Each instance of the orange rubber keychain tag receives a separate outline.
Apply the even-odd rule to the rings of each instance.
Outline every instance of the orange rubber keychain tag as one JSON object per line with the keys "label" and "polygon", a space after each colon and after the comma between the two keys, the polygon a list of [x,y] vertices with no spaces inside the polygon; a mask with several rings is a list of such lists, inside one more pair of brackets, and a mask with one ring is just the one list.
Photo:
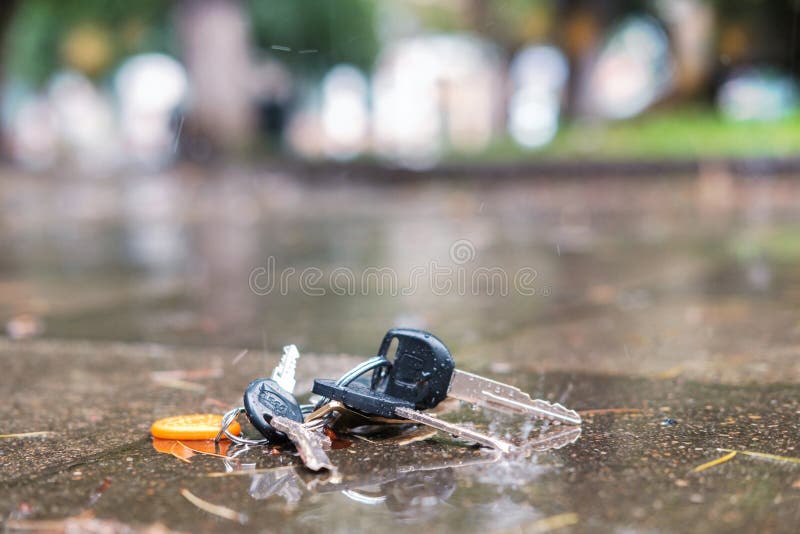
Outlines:
{"label": "orange rubber keychain tag", "polygon": [[[151,435],[156,438],[172,440],[212,440],[216,438],[222,426],[223,416],[216,414],[189,414],[163,418],[154,422],[151,427]],[[232,434],[237,435],[241,432],[240,425],[235,421],[231,421],[228,429]]]}

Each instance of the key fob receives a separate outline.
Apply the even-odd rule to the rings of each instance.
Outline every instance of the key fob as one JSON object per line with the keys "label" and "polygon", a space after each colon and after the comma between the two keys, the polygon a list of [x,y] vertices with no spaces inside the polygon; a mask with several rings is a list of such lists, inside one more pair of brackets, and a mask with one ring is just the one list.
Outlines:
{"label": "key fob", "polygon": [[416,409],[422,410],[432,408],[447,397],[449,385],[455,367],[455,363],[449,351],[443,342],[431,333],[420,330],[404,328],[394,328],[387,332],[378,351],[378,355],[385,357],[393,339],[398,339],[398,344],[394,360],[382,387],[372,384],[388,395],[411,402]]}
{"label": "key fob", "polygon": [[271,442],[277,442],[289,440],[285,434],[274,429],[269,424],[273,416],[281,416],[302,423],[304,419],[300,405],[292,394],[284,390],[272,379],[256,379],[247,386],[244,395],[244,405],[248,419],[255,428],[266,438]]}
{"label": "key fob", "polygon": [[316,379],[312,389],[313,393],[342,403],[349,408],[370,415],[374,415],[389,418],[396,418],[395,409],[402,407],[414,409],[414,403],[403,399],[393,397],[382,392],[373,390],[355,381],[347,386],[338,386],[335,380],[321,379]]}

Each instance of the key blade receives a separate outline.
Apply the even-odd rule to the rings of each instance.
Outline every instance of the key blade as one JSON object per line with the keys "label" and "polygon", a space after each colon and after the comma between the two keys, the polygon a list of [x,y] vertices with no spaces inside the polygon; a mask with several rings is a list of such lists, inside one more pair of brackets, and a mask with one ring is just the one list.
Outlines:
{"label": "key blade", "polygon": [[426,425],[459,437],[465,438],[485,446],[499,450],[504,453],[510,452],[513,448],[512,444],[503,440],[457,425],[448,422],[431,415],[411,409],[403,407],[399,407],[395,409],[396,415],[412,421]]}
{"label": "key blade", "polygon": [[335,471],[334,466],[323,449],[322,444],[323,439],[308,429],[301,423],[279,416],[274,416],[270,423],[273,427],[289,436],[291,440],[296,447],[301,458],[305,466],[310,470],[317,471],[324,469]]}
{"label": "key blade", "polygon": [[273,371],[271,378],[282,388],[292,394],[296,383],[295,376],[297,360],[299,359],[300,355],[296,345],[292,344],[283,347],[283,354],[278,364]]}
{"label": "key blade", "polygon": [[581,424],[582,420],[579,414],[575,410],[570,410],[559,404],[552,404],[546,401],[538,399],[534,400],[528,394],[513,386],[463,371],[454,370],[447,395],[479,406],[526,414],[539,418],[575,425]]}

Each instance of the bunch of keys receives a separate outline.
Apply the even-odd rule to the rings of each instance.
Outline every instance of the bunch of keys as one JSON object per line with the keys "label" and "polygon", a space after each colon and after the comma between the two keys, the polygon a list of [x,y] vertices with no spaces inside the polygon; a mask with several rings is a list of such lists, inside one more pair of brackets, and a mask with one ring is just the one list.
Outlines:
{"label": "bunch of keys", "polygon": [[[337,380],[315,379],[312,391],[323,399],[315,405],[301,406],[293,396],[295,368],[299,354],[294,345],[285,347],[283,356],[270,379],[258,379],[249,384],[244,395],[244,406],[226,413],[217,439],[224,435],[236,443],[259,444],[291,441],[297,449],[305,466],[314,471],[334,468],[325,451],[330,447],[330,439],[322,432],[329,419],[346,414],[377,423],[415,423],[429,426],[447,433],[507,453],[515,447],[509,442],[460,425],[448,422],[424,411],[435,407],[447,398],[454,398],[478,406],[525,415],[559,424],[579,425],[582,419],[576,411],[539,399],[533,399],[518,388],[456,369],[454,360],[444,343],[432,334],[420,330],[396,328],[387,332],[376,356],[364,362]],[[240,413],[245,414],[252,425],[264,436],[265,440],[249,440],[231,433],[229,427]],[[387,358],[388,347],[397,339],[397,348],[393,362]],[[373,376],[369,385],[361,384],[358,379],[370,372]]]}

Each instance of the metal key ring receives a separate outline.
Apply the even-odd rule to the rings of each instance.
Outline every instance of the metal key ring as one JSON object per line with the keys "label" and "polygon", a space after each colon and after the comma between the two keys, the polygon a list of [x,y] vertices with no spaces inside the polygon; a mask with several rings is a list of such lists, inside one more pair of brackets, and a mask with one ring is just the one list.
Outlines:
{"label": "metal key ring", "polygon": [[[376,356],[361,363],[340,377],[336,383],[339,386],[346,386],[370,371],[381,368],[387,367],[391,364],[384,356]],[[269,443],[269,440],[253,440],[234,435],[227,430],[237,416],[247,411],[243,407],[239,407],[231,410],[224,414],[222,421],[221,428],[215,439],[215,443],[219,442],[223,435],[234,443],[245,445],[264,445]],[[312,412],[331,400],[323,397],[314,405],[310,404],[302,405],[301,410],[305,415]]]}
{"label": "metal key ring", "polygon": [[[346,386],[362,376],[368,372],[381,368],[389,367],[392,364],[383,356],[378,355],[362,362],[340,377],[335,384],[338,386]],[[314,409],[317,409],[329,401],[330,399],[323,397],[314,405]]]}
{"label": "metal key ring", "polygon": [[231,410],[224,414],[222,420],[221,429],[215,439],[215,443],[219,442],[223,435],[225,436],[234,443],[245,445],[265,445],[270,442],[267,440],[253,440],[233,435],[228,429],[229,427],[239,414],[245,413],[244,407],[239,407]]}
{"label": "metal key ring", "polygon": [[368,372],[380,368],[387,367],[391,364],[385,357],[379,355],[365,361],[353,368],[340,378],[336,383],[337,386],[346,386],[354,381]]}

